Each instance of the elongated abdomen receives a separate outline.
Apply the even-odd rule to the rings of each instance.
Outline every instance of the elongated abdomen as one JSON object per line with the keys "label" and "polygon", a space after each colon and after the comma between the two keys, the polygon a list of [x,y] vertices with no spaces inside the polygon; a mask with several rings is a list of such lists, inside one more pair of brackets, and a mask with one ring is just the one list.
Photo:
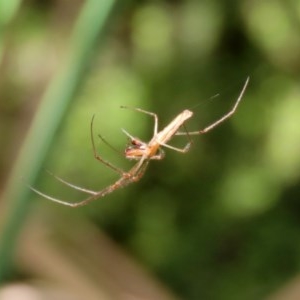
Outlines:
{"label": "elongated abdomen", "polygon": [[182,112],[169,123],[171,124],[168,125],[161,131],[157,134],[156,138],[154,137],[150,143],[155,143],[155,139],[158,143],[167,143],[178,130],[184,123],[187,120],[192,117],[193,113],[193,112],[189,110],[185,110]]}

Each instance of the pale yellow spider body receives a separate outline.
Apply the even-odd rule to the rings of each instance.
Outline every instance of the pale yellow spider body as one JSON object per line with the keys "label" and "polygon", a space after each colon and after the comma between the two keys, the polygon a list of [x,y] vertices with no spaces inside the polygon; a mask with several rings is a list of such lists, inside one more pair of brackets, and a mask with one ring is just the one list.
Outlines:
{"label": "pale yellow spider body", "polygon": [[[126,172],[103,159],[97,152],[95,147],[93,131],[93,116],[91,123],[91,138],[93,149],[94,157],[101,162],[116,172],[120,174],[120,178],[114,183],[99,191],[93,191],[70,183],[52,174],[57,179],[70,187],[85,193],[89,194],[89,196],[80,202],[74,203],[61,200],[48,195],[30,186],[28,187],[42,197],[60,204],[72,207],[77,207],[85,205],[114,191],[131,183],[138,181],[143,175],[147,167],[150,160],[163,160],[164,154],[162,147],[165,147],[185,154],[190,148],[191,142],[190,135],[200,135],[208,132],[230,117],[234,114],[243,96],[249,81],[248,77],[234,105],[230,111],[222,117],[210,125],[201,130],[189,132],[187,132],[184,125],[186,121],[193,116],[193,112],[189,110],[184,110],[173,119],[165,128],[158,132],[158,119],[157,114],[137,108],[132,108],[133,110],[147,114],[154,118],[154,131],[152,139],[147,143],[130,135],[127,131],[123,130],[124,133],[129,137],[130,141],[129,145],[125,148],[125,157],[128,159],[133,159],[138,161],[130,170]],[[174,135],[186,135],[189,141],[184,148],[178,148],[167,144]],[[185,128],[183,132],[178,131],[181,127]],[[99,137],[107,143],[102,136]]]}

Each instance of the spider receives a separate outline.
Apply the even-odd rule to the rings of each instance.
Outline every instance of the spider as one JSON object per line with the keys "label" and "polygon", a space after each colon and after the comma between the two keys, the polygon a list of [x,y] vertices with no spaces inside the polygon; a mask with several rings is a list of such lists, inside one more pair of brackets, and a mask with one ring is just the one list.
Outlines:
{"label": "spider", "polygon": [[[95,158],[102,163],[120,175],[120,178],[112,184],[99,191],[95,191],[80,187],[68,182],[61,178],[49,172],[53,176],[62,183],[74,189],[90,195],[82,201],[73,203],[61,200],[48,195],[30,186],[27,186],[35,193],[47,199],[63,205],[73,207],[73,208],[83,206],[91,202],[107,195],[122,187],[124,187],[131,183],[139,181],[145,172],[150,160],[160,160],[164,158],[164,152],[161,147],[165,147],[182,153],[188,152],[192,142],[190,138],[191,135],[200,135],[208,132],[230,117],[234,114],[243,96],[249,81],[249,77],[248,77],[234,105],[230,111],[215,122],[200,130],[189,132],[185,129],[184,123],[193,116],[193,112],[189,110],[184,110],[179,114],[162,130],[158,132],[158,118],[157,114],[139,108],[129,108],[136,111],[152,116],[154,119],[154,131],[152,139],[147,143],[137,138],[130,135],[126,130],[122,129],[123,131],[128,137],[130,141],[125,150],[125,158],[132,160],[137,160],[137,162],[130,170],[126,172],[110,163],[104,159],[97,153],[94,140],[93,126],[94,116],[92,117],[90,129],[93,152]],[[188,137],[189,141],[183,148],[179,148],[166,144],[174,135],[184,135]],[[186,131],[182,132],[178,131],[181,126]],[[108,144],[100,134],[99,136],[104,142]],[[120,108],[128,108],[130,107],[122,106]]]}

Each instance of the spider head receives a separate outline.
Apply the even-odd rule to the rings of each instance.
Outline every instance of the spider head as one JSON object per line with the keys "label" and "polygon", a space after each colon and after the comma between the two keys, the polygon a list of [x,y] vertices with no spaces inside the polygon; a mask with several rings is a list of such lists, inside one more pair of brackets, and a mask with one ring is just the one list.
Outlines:
{"label": "spider head", "polygon": [[130,142],[128,145],[125,150],[125,157],[129,159],[134,159],[139,160],[145,153],[145,151],[147,148],[145,143],[135,138],[131,139],[130,138]]}

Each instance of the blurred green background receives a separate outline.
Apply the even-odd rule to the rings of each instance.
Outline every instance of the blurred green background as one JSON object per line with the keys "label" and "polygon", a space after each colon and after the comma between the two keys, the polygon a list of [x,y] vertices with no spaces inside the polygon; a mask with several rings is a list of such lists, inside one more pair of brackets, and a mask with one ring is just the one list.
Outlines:
{"label": "blurred green background", "polygon": [[[300,2],[296,0],[187,1],[135,1],[91,0],[87,1],[39,0],[18,1],[0,0],[0,186],[1,190],[0,229],[0,299],[21,299],[229,299],[300,299]],[[50,195],[72,202],[80,201],[85,195],[66,187],[47,174],[46,169],[71,182],[90,189],[99,190],[118,179],[116,174],[93,158],[89,131],[91,119],[95,113],[95,132],[104,136],[121,154],[114,152],[97,137],[96,142],[100,155],[126,171],[136,162],[126,161],[122,154],[128,141],[121,128],[148,142],[153,132],[153,119],[137,112],[120,109],[121,104],[158,113],[161,129],[185,108],[195,112],[187,127],[191,131],[203,128],[225,114],[235,102],[248,75],[251,81],[234,117],[206,135],[194,136],[192,149],[185,155],[166,149],[166,159],[152,162],[142,180],[79,209],[61,206],[37,196],[26,187],[28,183]],[[186,144],[185,137],[175,137],[171,144],[181,146]]]}

